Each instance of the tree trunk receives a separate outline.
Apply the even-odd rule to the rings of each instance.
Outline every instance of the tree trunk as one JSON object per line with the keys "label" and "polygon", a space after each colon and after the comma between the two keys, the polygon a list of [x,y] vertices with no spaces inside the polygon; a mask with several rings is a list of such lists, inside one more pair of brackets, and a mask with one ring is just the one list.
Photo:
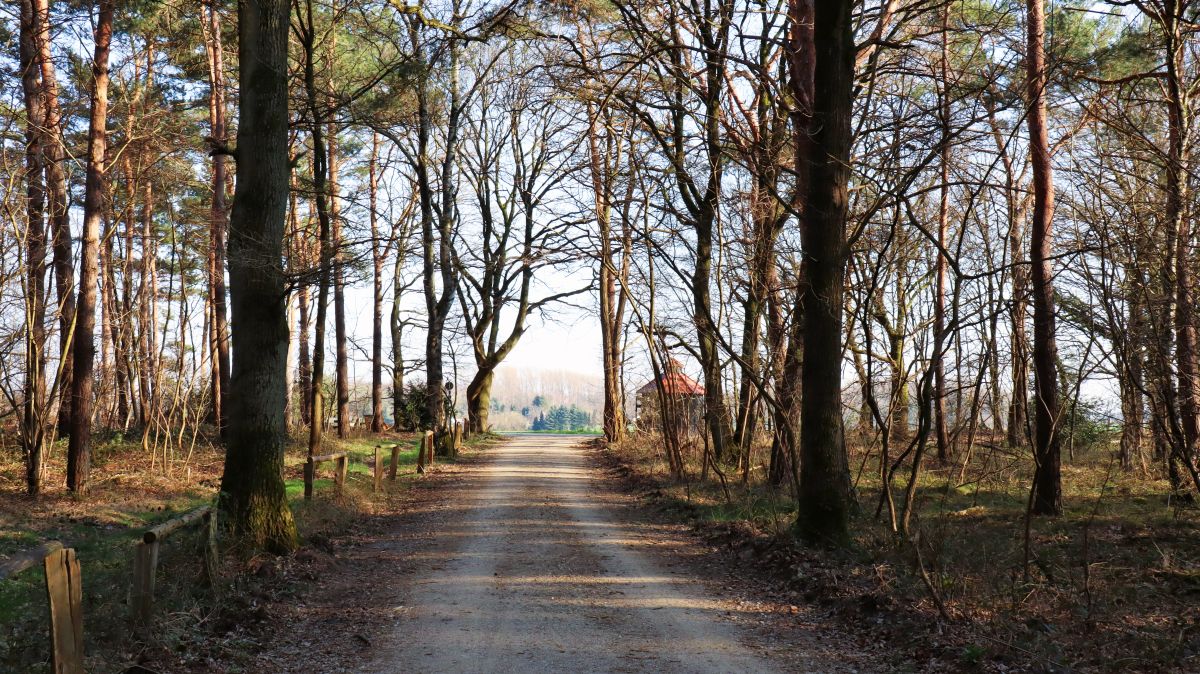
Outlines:
{"label": "tree trunk", "polygon": [[299,405],[301,426],[311,424],[312,397],[311,395],[312,377],[311,351],[308,333],[311,325],[311,319],[309,313],[309,286],[303,285],[297,289],[298,320],[298,366],[297,389],[299,393]]}
{"label": "tree trunk", "polygon": [[476,373],[468,385],[466,395],[467,399],[468,425],[472,434],[488,432],[488,420],[491,401],[490,394],[494,378],[494,369],[480,368]]}
{"label": "tree trunk", "polygon": [[348,349],[344,269],[342,258],[342,240],[339,197],[339,151],[338,130],[335,124],[330,123],[328,149],[329,154],[328,169],[329,210],[332,232],[333,259],[332,263],[335,324],[335,357],[336,411],[338,422],[338,438],[348,438],[351,424],[349,408]]}
{"label": "tree trunk", "polygon": [[140,414],[140,424],[144,430],[154,417],[157,406],[157,400],[153,374],[157,369],[156,331],[157,271],[156,261],[157,243],[153,218],[153,190],[151,181],[147,181],[144,188],[141,224],[141,252],[139,265],[140,279],[140,288],[138,301],[139,385],[141,402],[139,406]]}
{"label": "tree trunk", "polygon": [[1050,259],[1054,202],[1054,187],[1047,131],[1045,94],[1044,11],[1043,0],[1027,0],[1027,23],[1026,84],[1034,201],[1031,228],[1031,250],[1034,333],[1033,354],[1036,392],[1034,453],[1035,465],[1032,512],[1039,515],[1059,515],[1062,511],[1060,430],[1058,426],[1061,413],[1058,387],[1055,315],[1055,303]]}
{"label": "tree trunk", "polygon": [[[227,423],[225,410],[230,382],[230,363],[225,275],[226,271],[226,235],[227,223],[226,186],[227,176],[225,155],[217,151],[212,158],[211,182],[213,194],[210,209],[210,247],[209,288],[212,316],[212,333],[211,344],[213,421],[224,437]],[[224,64],[219,17],[215,4],[209,3],[206,19],[208,23],[206,49],[208,53],[210,82],[209,101],[210,132],[215,146],[220,147],[227,143],[226,107],[224,96]]]}
{"label": "tree trunk", "polygon": [[69,433],[71,411],[73,352],[72,332],[75,319],[75,298],[70,221],[70,194],[65,171],[66,153],[64,143],[56,75],[51,50],[49,0],[33,0],[34,37],[42,79],[44,121],[42,127],[50,227],[52,240],[55,282],[60,321],[59,342],[60,367],[59,383],[60,399],[58,425],[59,434]]}
{"label": "tree trunk", "polygon": [[[827,0],[810,4],[808,0],[791,0],[793,59],[809,67],[795,67],[792,78],[798,101],[807,101],[812,116],[797,128],[798,183],[807,197],[801,219],[801,237],[805,255],[800,290],[804,317],[800,450],[800,480],[797,531],[806,540],[845,545],[849,538],[848,521],[853,502],[843,431],[841,393],[843,296],[846,258],[846,225],[850,169],[851,127],[855,48],[851,29],[852,2]],[[806,17],[812,17],[811,32],[805,30]],[[811,90],[804,85],[810,75]]]}
{"label": "tree trunk", "polygon": [[286,434],[286,394],[285,375],[288,341],[285,274],[282,266],[283,242],[289,189],[288,118],[288,43],[290,3],[286,0],[243,0],[239,5],[239,85],[241,93],[238,132],[238,176],[230,223],[229,269],[231,306],[234,329],[231,386],[229,390],[227,454],[221,488],[223,512],[232,531],[253,548],[282,553],[296,548],[296,529],[287,502],[282,473]]}
{"label": "tree trunk", "polygon": [[318,104],[315,62],[315,32],[313,4],[311,0],[304,4],[305,19],[297,12],[304,56],[304,80],[312,149],[310,160],[313,180],[313,203],[316,209],[319,229],[319,263],[318,290],[314,324],[311,389],[308,393],[310,400],[310,430],[308,446],[309,457],[318,453],[323,439],[324,413],[323,393],[325,353],[325,340],[331,270],[334,253],[332,242],[332,226],[327,197],[328,153],[325,142],[324,112]]}
{"label": "tree trunk", "polygon": [[[625,293],[624,288],[617,288],[617,273],[612,242],[611,203],[612,182],[608,165],[601,153],[599,139],[599,121],[602,113],[592,101],[588,101],[587,110],[589,120],[588,133],[589,166],[598,231],[599,257],[599,286],[598,290],[600,315],[604,401],[603,424],[605,439],[611,443],[621,442],[625,436],[623,397],[620,387],[621,348],[620,337],[622,329],[619,307],[618,293]],[[472,432],[479,432],[472,421]]]}
{"label": "tree trunk", "polygon": [[398,241],[397,245],[398,249],[393,270],[392,305],[390,317],[392,359],[393,363],[392,382],[393,423],[399,427],[402,410],[405,370],[403,356],[403,324],[401,318],[401,304],[403,291],[402,272],[403,248],[407,243]]}
{"label": "tree trunk", "polygon": [[[725,147],[721,131],[721,102],[723,86],[707,87],[704,103],[704,140],[709,172],[707,181],[694,223],[696,239],[694,272],[691,281],[699,359],[704,374],[706,419],[714,457],[719,462],[729,462],[733,436],[725,399],[720,355],[717,348],[717,325],[712,311],[710,293],[714,234],[718,222]],[[722,82],[725,75],[725,54],[719,49],[710,49],[705,58],[706,82]],[[728,11],[720,11],[711,17],[711,32],[726,35],[728,30]]]}
{"label": "tree trunk", "polygon": [[1193,236],[1190,216],[1186,211],[1190,170],[1188,139],[1190,128],[1190,94],[1184,91],[1185,51],[1188,45],[1181,26],[1183,20],[1181,3],[1168,0],[1164,5],[1163,27],[1167,38],[1166,82],[1168,117],[1168,155],[1165,169],[1167,188],[1165,208],[1166,223],[1175,231],[1175,319],[1178,401],[1183,443],[1178,460],[1187,464],[1188,472],[1194,474],[1197,460],[1200,455],[1200,349],[1197,342],[1196,315],[1193,296]]}
{"label": "tree trunk", "polygon": [[[945,345],[946,323],[945,311],[947,278],[947,262],[944,253],[948,230],[950,189],[949,184],[950,138],[950,100],[948,68],[948,39],[949,5],[944,5],[941,11],[941,28],[942,38],[940,63],[939,112],[941,130],[939,208],[937,238],[938,248],[935,266],[934,344]],[[946,424],[944,346],[932,354],[934,374],[933,406],[935,435],[938,461],[944,464],[950,459],[949,439]]]}
{"label": "tree trunk", "polygon": [[42,141],[43,134],[39,127],[43,117],[43,89],[37,61],[38,53],[35,39],[36,25],[32,0],[21,0],[19,35],[20,71],[27,119],[25,127],[26,238],[25,373],[21,414],[21,438],[26,464],[26,488],[29,495],[35,497],[40,494],[44,470],[44,458],[49,438],[47,423],[49,408],[46,386],[46,307],[47,239],[45,219],[46,193],[44,179],[45,146]]}
{"label": "tree trunk", "polygon": [[382,335],[383,313],[383,266],[385,254],[379,236],[377,205],[379,139],[377,134],[373,134],[368,170],[369,174],[369,215],[372,244],[373,281],[372,364],[371,397],[371,432],[378,433],[383,431]]}
{"label": "tree trunk", "polygon": [[67,485],[72,492],[83,492],[87,490],[91,456],[91,436],[96,298],[99,273],[100,230],[104,207],[106,134],[109,77],[108,72],[109,55],[112,35],[113,0],[99,0],[96,4],[97,13],[94,34],[94,57],[92,69],[91,113],[89,127],[87,171],[86,175],[79,290],[74,339],[73,379],[71,385],[72,410],[67,460]]}
{"label": "tree trunk", "polygon": [[[424,79],[417,85],[418,119],[417,153],[414,167],[419,193],[421,217],[422,277],[427,323],[425,350],[427,399],[426,413],[436,431],[441,432],[445,423],[446,391],[444,387],[443,338],[445,323],[454,299],[457,283],[451,251],[455,214],[455,190],[453,174],[457,152],[458,130],[462,112],[458,89],[458,47],[452,42],[449,47],[449,94],[444,155],[440,164],[440,200],[436,205],[429,163],[430,134],[433,122],[428,79]],[[415,25],[409,24],[413,43],[420,46],[421,38]],[[421,63],[427,57],[419,47],[415,55]]]}

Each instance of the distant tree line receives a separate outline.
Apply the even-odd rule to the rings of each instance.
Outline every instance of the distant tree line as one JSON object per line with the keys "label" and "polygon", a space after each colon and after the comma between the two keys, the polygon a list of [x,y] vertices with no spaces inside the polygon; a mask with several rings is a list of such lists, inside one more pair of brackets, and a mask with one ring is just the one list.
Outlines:
{"label": "distant tree line", "polygon": [[573,404],[569,407],[560,405],[551,407],[546,411],[539,413],[532,423],[530,429],[534,431],[552,431],[565,432],[587,430],[595,427],[592,414],[579,408]]}

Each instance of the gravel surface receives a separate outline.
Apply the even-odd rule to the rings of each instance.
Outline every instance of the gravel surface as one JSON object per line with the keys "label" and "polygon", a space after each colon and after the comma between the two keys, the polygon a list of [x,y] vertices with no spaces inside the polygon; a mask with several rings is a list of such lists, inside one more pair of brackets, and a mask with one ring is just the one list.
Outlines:
{"label": "gravel surface", "polygon": [[653,534],[616,522],[603,504],[594,501],[593,476],[575,437],[520,437],[496,450],[496,457],[465,476],[455,491],[455,506],[427,551],[415,554],[424,570],[413,582],[392,644],[418,637],[419,647],[380,651],[371,671],[502,672],[604,671],[609,672],[775,672],[773,664],[740,643],[735,628],[720,618],[725,607],[697,592],[687,579],[660,568],[641,548],[654,544]]}

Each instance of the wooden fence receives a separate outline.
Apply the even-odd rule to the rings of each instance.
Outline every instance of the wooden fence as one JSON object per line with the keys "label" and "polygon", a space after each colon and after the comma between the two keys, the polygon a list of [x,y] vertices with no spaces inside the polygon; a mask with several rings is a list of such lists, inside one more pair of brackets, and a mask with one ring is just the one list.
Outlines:
{"label": "wooden fence", "polygon": [[[19,553],[0,563],[0,581],[10,578],[42,562],[44,567],[50,620],[52,671],[56,674],[83,674],[82,582],[80,565],[74,549],[65,547],[59,541],[49,541],[35,548]],[[135,547],[130,597],[133,623],[135,631],[147,625],[152,614],[155,581],[160,543],[171,534],[197,522],[204,522],[204,566],[206,581],[211,583],[215,576],[218,562],[216,547],[216,515],[212,506],[206,505],[145,531]]]}
{"label": "wooden fence", "polygon": [[49,607],[52,662],[52,671],[56,674],[83,674],[82,589],[80,567],[74,548],[65,548],[59,541],[49,541],[37,547],[17,554],[0,564],[0,581],[10,578],[42,562],[45,573],[47,596]]}
{"label": "wooden fence", "polygon": [[[338,452],[329,454],[310,457],[306,462],[304,472],[304,499],[312,500],[317,465],[326,462],[336,462],[335,479],[336,490],[338,494],[344,493],[350,456],[348,452]],[[385,450],[390,451],[390,463],[387,470],[389,480],[396,480],[400,453],[402,445],[398,443],[381,443],[374,446],[373,491],[377,494],[382,488],[384,467],[383,454]],[[433,431],[426,431],[422,437],[418,454],[417,472],[423,473],[426,467],[433,465]]]}
{"label": "wooden fence", "polygon": [[316,468],[320,463],[331,462],[336,462],[335,479],[336,490],[339,495],[343,493],[348,472],[349,452],[337,452],[329,454],[308,457],[304,470],[304,500],[312,500]]}
{"label": "wooden fence", "polygon": [[[82,587],[80,565],[74,549],[65,547],[59,541],[50,541],[0,561],[0,582],[10,578],[42,562],[45,571],[50,620],[52,671],[56,674],[83,674]],[[216,578],[219,560],[216,547],[217,529],[216,509],[209,504],[146,530],[135,546],[130,602],[135,631],[148,625],[153,613],[154,595],[160,543],[172,534],[199,522],[203,523],[203,565],[205,582],[211,584]],[[339,494],[344,490],[348,472],[349,453],[344,452],[308,457],[304,474],[304,497],[311,500],[316,467],[319,463],[336,462],[335,482]],[[374,447],[374,492],[381,491],[383,476],[383,450],[390,450],[389,480],[396,480],[401,444],[381,443]],[[417,471],[421,473],[434,464],[435,438],[433,431],[424,431],[418,453]],[[447,436],[448,444],[455,452],[461,447],[464,437],[470,438],[469,430],[460,421]]]}
{"label": "wooden fence", "polygon": [[198,522],[203,522],[204,551],[203,558],[204,580],[210,586],[215,580],[219,563],[216,545],[216,512],[211,505],[206,505],[144,531],[141,541],[136,543],[130,597],[130,604],[133,623],[137,629],[148,625],[153,612],[154,594],[160,542],[173,533]]}

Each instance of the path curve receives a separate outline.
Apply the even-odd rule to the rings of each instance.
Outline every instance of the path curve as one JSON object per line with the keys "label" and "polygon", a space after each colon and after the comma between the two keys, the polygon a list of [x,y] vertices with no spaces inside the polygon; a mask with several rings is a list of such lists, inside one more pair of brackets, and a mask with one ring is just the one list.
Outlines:
{"label": "path curve", "polygon": [[439,527],[411,554],[418,571],[407,581],[393,636],[364,671],[375,672],[712,672],[780,672],[763,651],[747,646],[748,637],[726,618],[728,604],[707,595],[685,570],[675,570],[646,549],[656,544],[654,527],[621,522],[606,501],[577,436],[516,436],[466,471],[446,494]]}

